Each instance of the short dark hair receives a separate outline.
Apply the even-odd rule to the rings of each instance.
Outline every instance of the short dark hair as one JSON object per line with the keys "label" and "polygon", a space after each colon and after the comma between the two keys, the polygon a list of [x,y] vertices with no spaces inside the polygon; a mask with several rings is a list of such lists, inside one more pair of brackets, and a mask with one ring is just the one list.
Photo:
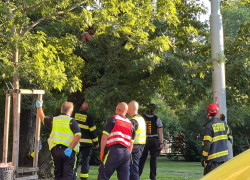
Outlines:
{"label": "short dark hair", "polygon": [[156,105],[154,104],[149,104],[147,108],[147,113],[153,113],[156,109]]}
{"label": "short dark hair", "polygon": [[87,30],[93,29],[95,30],[97,29],[93,26],[89,26]]}

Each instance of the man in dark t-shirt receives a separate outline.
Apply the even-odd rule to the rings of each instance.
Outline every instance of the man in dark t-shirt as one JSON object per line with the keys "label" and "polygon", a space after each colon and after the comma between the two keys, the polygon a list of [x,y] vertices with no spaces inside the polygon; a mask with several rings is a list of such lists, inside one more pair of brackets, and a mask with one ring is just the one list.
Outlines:
{"label": "man in dark t-shirt", "polygon": [[75,156],[79,151],[79,141],[81,137],[81,132],[77,122],[73,119],[70,116],[73,110],[73,103],[69,102],[64,102],[61,107],[61,115],[54,117],[45,117],[43,112],[42,107],[43,102],[37,100],[36,105],[39,117],[44,125],[48,127],[52,131],[48,140],[49,148],[51,152],[53,159],[55,179],[58,180],[64,179],[71,180],[77,179],[74,171],[74,167],[76,159]]}

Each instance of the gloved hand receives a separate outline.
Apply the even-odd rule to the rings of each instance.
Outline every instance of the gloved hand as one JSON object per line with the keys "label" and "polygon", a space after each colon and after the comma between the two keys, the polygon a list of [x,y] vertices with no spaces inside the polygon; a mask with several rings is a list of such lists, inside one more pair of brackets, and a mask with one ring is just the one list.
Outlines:
{"label": "gloved hand", "polygon": [[205,165],[206,161],[202,160],[201,161],[201,165],[204,167],[206,167],[206,163]]}
{"label": "gloved hand", "polygon": [[103,161],[104,159],[104,152],[100,152],[100,160]]}
{"label": "gloved hand", "polygon": [[38,101],[37,99],[36,104],[37,109],[38,107],[42,107],[43,101]]}
{"label": "gloved hand", "polygon": [[69,146],[64,152],[66,156],[70,157],[72,152],[72,150]]}

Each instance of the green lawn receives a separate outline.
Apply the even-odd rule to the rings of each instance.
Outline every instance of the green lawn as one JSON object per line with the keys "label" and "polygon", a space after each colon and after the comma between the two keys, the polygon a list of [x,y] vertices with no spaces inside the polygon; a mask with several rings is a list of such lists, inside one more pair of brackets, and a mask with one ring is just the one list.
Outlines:
{"label": "green lawn", "polygon": [[[169,160],[165,157],[159,157],[157,165],[158,165],[157,172],[157,180],[197,180],[201,178],[203,173],[203,167],[202,167],[200,162],[195,162],[175,161],[171,161]],[[89,179],[90,180],[97,180],[99,166],[90,166]],[[151,158],[148,158],[142,175],[140,179],[140,180],[144,180],[148,178],[150,170],[149,165],[149,159]],[[116,171],[110,179],[113,180],[117,180]],[[78,176],[77,180],[80,180],[79,173],[80,175],[80,167],[78,170]]]}
{"label": "green lawn", "polygon": [[[197,180],[201,178],[203,173],[203,167],[202,167],[200,162],[193,162],[175,161],[166,160],[168,159],[165,157],[159,157],[161,158],[158,158],[157,178],[155,179],[160,180]],[[90,180],[96,180],[98,175],[98,166],[90,166],[89,179]],[[148,178],[150,170],[149,165],[149,157],[148,159],[145,166],[144,171],[140,179],[143,180]],[[117,177],[115,172],[112,177],[109,179],[113,180],[117,180]],[[78,174],[80,174],[80,169],[78,169]],[[80,178],[77,179],[80,180]]]}

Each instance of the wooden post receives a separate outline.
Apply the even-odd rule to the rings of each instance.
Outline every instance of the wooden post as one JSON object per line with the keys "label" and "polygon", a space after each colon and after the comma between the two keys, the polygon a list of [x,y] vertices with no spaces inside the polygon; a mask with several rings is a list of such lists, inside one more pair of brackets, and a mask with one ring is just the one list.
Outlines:
{"label": "wooden post", "polygon": [[10,94],[6,94],[5,112],[5,115],[4,130],[3,147],[3,161],[1,162],[6,163],[7,163],[8,151],[8,142],[9,132],[9,128],[10,112],[10,106],[11,96]]}
{"label": "wooden post", "polygon": [[15,171],[18,167],[19,157],[19,146],[20,128],[20,115],[21,97],[21,93],[20,95],[19,91],[18,89],[16,93],[13,93],[13,143],[12,160],[13,166],[15,167]]}
{"label": "wooden post", "polygon": [[[36,127],[35,138],[34,153],[33,162],[33,166],[34,168],[38,167],[38,149],[40,137],[40,129],[41,121],[38,115],[38,114],[37,112],[36,121]],[[41,101],[42,101],[42,94],[38,94],[38,100]],[[32,174],[36,175],[38,173],[36,172]]]}

